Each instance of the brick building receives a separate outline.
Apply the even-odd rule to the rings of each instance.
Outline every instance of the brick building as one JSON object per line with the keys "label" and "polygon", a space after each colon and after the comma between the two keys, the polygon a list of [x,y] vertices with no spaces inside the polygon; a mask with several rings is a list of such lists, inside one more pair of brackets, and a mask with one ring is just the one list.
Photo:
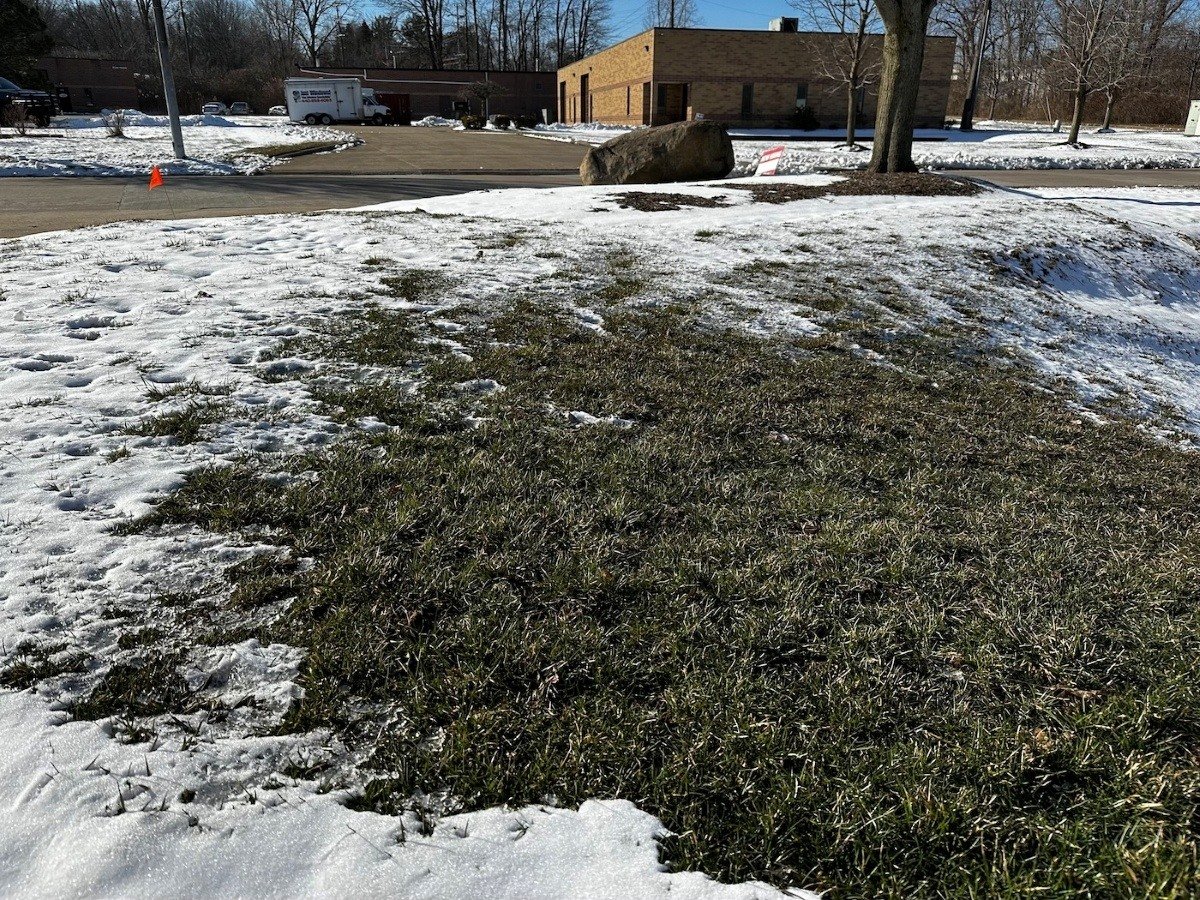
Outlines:
{"label": "brick building", "polygon": [[[430,116],[454,117],[454,102],[466,86],[482,82],[500,85],[501,92],[491,97],[488,112],[515,116],[535,116],[540,119],[543,108],[549,110],[552,118],[555,109],[554,72],[519,71],[447,70],[373,68],[299,67],[298,75],[321,77],[358,77],[366,87],[373,88],[381,101],[388,105],[397,121],[414,120]],[[473,112],[482,113],[480,109],[474,107]]]}
{"label": "brick building", "polygon": [[132,63],[127,60],[106,58],[94,53],[67,50],[56,52],[39,60],[35,66],[43,84],[58,96],[59,105],[64,112],[94,112],[103,109],[138,108],[139,100]]}
{"label": "brick building", "polygon": [[[744,126],[782,127],[793,123],[798,107],[809,106],[822,127],[842,127],[847,113],[845,85],[828,76],[828,62],[840,35],[812,32],[653,28],[563,68],[558,71],[558,112],[560,121],[574,123],[593,121],[613,124],[656,125],[698,117]],[[919,126],[940,126],[944,121],[953,65],[954,38],[927,37],[916,119]],[[861,90],[858,100],[860,121],[865,125],[875,120],[876,85]],[[879,60],[882,50],[882,36],[874,35],[867,55]]]}

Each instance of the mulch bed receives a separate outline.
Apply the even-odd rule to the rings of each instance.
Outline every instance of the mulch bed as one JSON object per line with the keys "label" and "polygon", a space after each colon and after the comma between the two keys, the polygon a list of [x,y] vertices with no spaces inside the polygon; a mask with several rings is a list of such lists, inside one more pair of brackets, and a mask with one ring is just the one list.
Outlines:
{"label": "mulch bed", "polygon": [[613,198],[623,210],[630,208],[648,212],[663,211],[675,211],[687,207],[710,208],[726,207],[730,205],[724,196],[708,197],[674,193],[648,192],[629,192],[617,195]]}
{"label": "mulch bed", "polygon": [[980,193],[979,185],[938,175],[914,173],[880,174],[854,172],[846,174],[844,180],[827,185],[816,186],[783,182],[774,184],[730,185],[732,189],[750,191],[756,202],[783,203],[829,196],[891,195],[910,196],[968,196]]}

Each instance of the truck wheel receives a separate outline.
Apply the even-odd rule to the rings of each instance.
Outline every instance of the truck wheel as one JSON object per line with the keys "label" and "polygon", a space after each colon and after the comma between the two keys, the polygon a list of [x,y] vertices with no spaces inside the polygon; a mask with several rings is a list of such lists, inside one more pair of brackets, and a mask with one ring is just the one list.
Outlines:
{"label": "truck wheel", "polygon": [[328,126],[334,124],[333,118],[327,114],[323,114],[320,119],[322,125]]}
{"label": "truck wheel", "polygon": [[304,121],[309,125],[316,125],[318,121],[317,115],[311,113],[304,116]]}
{"label": "truck wheel", "polygon": [[372,124],[376,126],[381,126],[385,124],[385,117],[381,114],[377,113],[373,115],[371,120]]}

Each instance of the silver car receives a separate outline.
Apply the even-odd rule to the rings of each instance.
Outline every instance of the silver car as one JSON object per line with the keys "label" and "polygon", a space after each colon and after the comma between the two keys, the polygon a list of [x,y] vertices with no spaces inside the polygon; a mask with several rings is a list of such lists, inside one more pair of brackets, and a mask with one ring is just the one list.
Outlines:
{"label": "silver car", "polygon": [[228,113],[228,108],[224,103],[217,101],[212,101],[202,106],[201,113],[207,115],[223,115]]}

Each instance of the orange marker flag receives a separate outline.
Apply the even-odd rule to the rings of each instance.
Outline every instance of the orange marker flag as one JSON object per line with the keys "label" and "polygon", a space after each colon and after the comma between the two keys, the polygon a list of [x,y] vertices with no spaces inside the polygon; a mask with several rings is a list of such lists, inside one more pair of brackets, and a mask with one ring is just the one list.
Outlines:
{"label": "orange marker flag", "polygon": [[164,185],[164,180],[161,172],[158,166],[156,164],[152,169],[149,182],[149,191]]}

